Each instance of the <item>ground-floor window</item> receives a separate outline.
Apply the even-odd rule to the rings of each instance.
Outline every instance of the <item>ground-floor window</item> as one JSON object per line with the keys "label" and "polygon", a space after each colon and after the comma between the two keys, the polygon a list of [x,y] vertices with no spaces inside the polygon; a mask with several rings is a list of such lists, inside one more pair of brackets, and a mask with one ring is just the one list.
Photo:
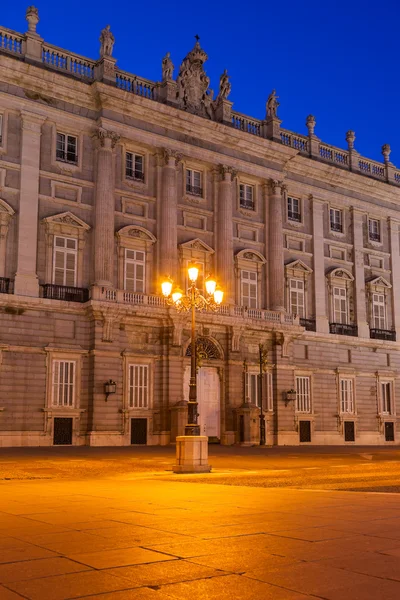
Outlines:
{"label": "ground-floor window", "polygon": [[354,413],[354,386],[353,379],[341,378],[340,381],[340,409],[342,413]]}
{"label": "ground-floor window", "polygon": [[129,408],[149,408],[149,366],[141,364],[129,364]]}
{"label": "ground-floor window", "polygon": [[[249,399],[251,403],[261,408],[260,389],[260,375],[256,372],[247,372],[245,380],[245,397]],[[263,377],[262,387],[263,385],[263,410],[273,410],[273,382],[272,373],[267,372]]]}
{"label": "ground-floor window", "polygon": [[59,407],[73,407],[75,399],[75,381],[76,363],[75,361],[61,360],[54,360],[52,364],[53,371],[52,392],[52,405]]}
{"label": "ground-floor window", "polygon": [[311,395],[310,376],[296,376],[296,411],[299,412],[307,413],[311,412]]}

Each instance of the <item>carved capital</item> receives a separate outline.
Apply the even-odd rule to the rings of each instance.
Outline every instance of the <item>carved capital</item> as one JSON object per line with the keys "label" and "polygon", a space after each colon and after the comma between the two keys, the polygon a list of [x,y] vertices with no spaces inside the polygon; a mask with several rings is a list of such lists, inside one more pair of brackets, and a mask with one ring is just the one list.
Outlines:
{"label": "carved capital", "polygon": [[164,165],[173,166],[173,165],[177,166],[181,161],[182,159],[182,155],[176,151],[166,148],[164,148],[162,152],[163,161]]}
{"label": "carved capital", "polygon": [[120,140],[120,136],[115,132],[107,130],[103,128],[99,128],[96,132],[94,136],[98,138],[100,146],[109,149],[113,149]]}
{"label": "carved capital", "polygon": [[286,183],[285,185],[283,181],[276,180],[274,179],[270,179],[269,182],[269,187],[272,194],[277,194],[281,193],[281,194],[287,190],[287,188]]}
{"label": "carved capital", "polygon": [[223,180],[230,180],[232,181],[237,174],[237,172],[233,167],[221,164],[219,167],[219,171],[221,175]]}

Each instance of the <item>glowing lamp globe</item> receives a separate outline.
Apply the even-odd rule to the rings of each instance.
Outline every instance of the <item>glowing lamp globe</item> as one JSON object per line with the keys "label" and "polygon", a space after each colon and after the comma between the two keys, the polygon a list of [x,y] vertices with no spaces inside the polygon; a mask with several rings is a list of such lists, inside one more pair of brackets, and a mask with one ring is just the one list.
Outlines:
{"label": "glowing lamp globe", "polygon": [[164,280],[161,285],[163,295],[166,297],[170,296],[172,291],[172,281],[169,279]]}
{"label": "glowing lamp globe", "polygon": [[192,263],[191,263],[188,268],[188,274],[189,280],[193,283],[195,283],[197,280],[199,273],[199,267],[196,265]]}
{"label": "glowing lamp globe", "polygon": [[214,301],[219,305],[222,303],[223,299],[224,293],[221,288],[216,288],[214,292]]}
{"label": "glowing lamp globe", "polygon": [[213,295],[216,289],[216,282],[213,277],[208,277],[205,283],[206,290],[209,295]]}
{"label": "glowing lamp globe", "polygon": [[172,299],[175,304],[179,303],[183,295],[183,294],[182,290],[178,287],[176,288],[175,288],[172,294]]}

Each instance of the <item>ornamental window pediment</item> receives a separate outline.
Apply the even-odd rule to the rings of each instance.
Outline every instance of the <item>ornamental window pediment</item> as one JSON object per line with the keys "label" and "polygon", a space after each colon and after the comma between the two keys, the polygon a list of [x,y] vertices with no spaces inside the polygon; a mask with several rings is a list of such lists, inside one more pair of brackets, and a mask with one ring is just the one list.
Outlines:
{"label": "ornamental window pediment", "polygon": [[378,292],[385,292],[391,288],[392,288],[392,285],[383,277],[380,276],[375,278],[365,283],[371,292],[375,291]]}
{"label": "ornamental window pediment", "polygon": [[4,215],[8,215],[10,217],[14,215],[16,213],[15,212],[9,204],[4,200],[0,198],[0,217]]}
{"label": "ornamental window pediment", "polygon": [[301,260],[296,260],[286,264],[285,269],[287,277],[293,277],[307,279],[310,274],[314,271]]}
{"label": "ornamental window pediment", "polygon": [[42,222],[44,223],[48,232],[53,233],[72,233],[71,229],[75,230],[75,234],[77,229],[83,232],[90,230],[90,226],[85,222],[68,210],[67,212],[62,213],[45,218]]}
{"label": "ornamental window pediment", "polygon": [[246,249],[237,253],[236,257],[236,261],[242,260],[251,261],[254,263],[265,264],[266,260],[264,256],[259,252],[251,249]]}
{"label": "ornamental window pediment", "polygon": [[134,225],[134,226],[130,225],[124,227],[117,232],[116,235],[120,242],[122,239],[127,240],[135,240],[146,243],[153,244],[157,241],[156,237],[148,230],[140,226]]}
{"label": "ornamental window pediment", "polygon": [[210,254],[214,254],[215,251],[207,244],[203,241],[197,238],[190,241],[180,244],[181,252],[188,251],[193,251],[204,252]]}
{"label": "ornamental window pediment", "polygon": [[341,281],[344,283],[352,282],[354,281],[354,277],[351,272],[346,269],[340,268],[335,268],[327,274],[327,277],[328,281],[332,283],[334,281],[339,282],[337,281]]}

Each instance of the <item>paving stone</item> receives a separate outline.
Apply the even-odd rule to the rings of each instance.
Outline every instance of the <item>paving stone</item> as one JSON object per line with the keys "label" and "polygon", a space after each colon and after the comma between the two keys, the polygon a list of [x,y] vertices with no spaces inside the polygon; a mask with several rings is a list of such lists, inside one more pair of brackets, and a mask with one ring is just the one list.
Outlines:
{"label": "paving stone", "polygon": [[23,546],[12,547],[6,548],[1,550],[0,557],[0,564],[16,562],[23,561],[28,561],[34,559],[38,559],[50,557],[55,557],[56,553],[44,548],[41,548],[30,544],[26,544]]}
{"label": "paving stone", "polygon": [[11,590],[8,589],[1,585],[0,586],[0,599],[3,600],[20,600],[24,598]]}
{"label": "paving stone", "polygon": [[326,565],[331,567],[353,572],[376,576],[384,579],[388,579],[400,581],[400,556],[395,556],[383,554],[375,552],[360,552],[353,556],[349,556],[332,559],[323,560],[318,562],[319,565]]}
{"label": "paving stone", "polygon": [[150,550],[135,547],[131,548],[111,550],[88,553],[76,554],[70,557],[74,561],[99,569],[103,569],[120,566],[151,563],[174,560],[174,557],[158,552],[154,552]]}
{"label": "paving stone", "polygon": [[55,558],[18,562],[0,565],[0,583],[4,583],[16,581],[21,581],[36,578],[82,571],[89,570],[89,567],[77,563],[60,557]]}

